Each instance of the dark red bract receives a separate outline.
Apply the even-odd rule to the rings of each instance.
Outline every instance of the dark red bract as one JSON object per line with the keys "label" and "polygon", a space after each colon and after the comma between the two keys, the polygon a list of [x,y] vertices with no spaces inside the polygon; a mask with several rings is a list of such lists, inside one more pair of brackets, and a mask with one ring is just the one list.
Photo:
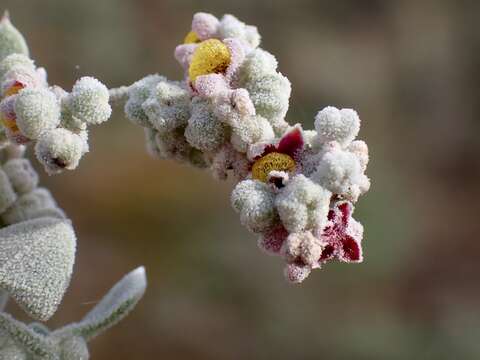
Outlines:
{"label": "dark red bract", "polygon": [[304,146],[304,141],[302,131],[299,127],[296,127],[284,134],[277,145],[272,144],[268,144],[264,147],[263,152],[256,158],[260,158],[270,153],[275,152],[284,154],[288,155],[294,159],[294,160],[298,160],[299,156],[303,150]]}
{"label": "dark red bract", "polygon": [[336,258],[344,262],[361,262],[363,259],[361,245],[362,235],[361,231],[357,231],[362,227],[352,217],[353,205],[346,201],[344,202],[337,202],[329,212],[328,217],[330,224],[325,227],[321,236],[325,246],[320,258],[319,262],[323,263],[331,259]]}

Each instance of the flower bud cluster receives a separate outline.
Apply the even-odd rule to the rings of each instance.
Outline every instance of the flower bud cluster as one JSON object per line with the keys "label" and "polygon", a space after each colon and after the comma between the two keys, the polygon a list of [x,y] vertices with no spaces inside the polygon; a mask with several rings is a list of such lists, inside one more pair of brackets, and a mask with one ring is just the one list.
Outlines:
{"label": "flower bud cluster", "polygon": [[232,193],[232,206],[239,214],[243,225],[260,236],[259,246],[269,253],[281,256],[286,263],[285,272],[287,280],[297,283],[303,281],[313,269],[332,259],[348,262],[362,262],[362,226],[352,218],[353,204],[368,190],[370,183],[365,173],[368,160],[368,148],[364,141],[355,140],[360,128],[360,120],[355,110],[326,107],[315,116],[315,130],[303,130],[299,124],[291,126],[285,119],[289,104],[291,89],[290,81],[277,70],[278,64],[273,55],[259,47],[260,39],[257,28],[243,23],[230,14],[218,19],[210,14],[198,13],[193,16],[192,26],[183,43],[175,48],[175,57],[183,68],[185,76],[182,81],[171,81],[159,75],[150,75],[129,87],[125,113],[131,121],[145,128],[148,151],[157,156],[209,168],[217,178],[224,179],[232,172],[238,182]]}
{"label": "flower bud cluster", "polygon": [[[45,69],[36,67],[33,61],[28,56],[28,50],[22,51],[23,45],[14,46],[8,43],[2,43],[0,62],[0,143],[4,145],[7,143],[22,144],[34,143],[36,156],[49,174],[55,174],[67,169],[71,170],[76,168],[81,158],[88,150],[88,139],[87,126],[104,122],[110,117],[109,92],[105,85],[91,77],[83,77],[75,83],[70,93],[57,86],[49,86]],[[24,44],[23,38],[11,24],[7,18],[0,21],[0,38],[13,38],[12,42],[16,44]]]}
{"label": "flower bud cluster", "polygon": [[65,219],[65,214],[57,205],[50,192],[46,189],[42,187],[38,187],[39,178],[36,172],[33,168],[29,160],[23,157],[25,146],[21,145],[10,145],[0,150],[0,215],[1,223],[5,226],[14,224],[33,219],[44,217],[49,217]]}

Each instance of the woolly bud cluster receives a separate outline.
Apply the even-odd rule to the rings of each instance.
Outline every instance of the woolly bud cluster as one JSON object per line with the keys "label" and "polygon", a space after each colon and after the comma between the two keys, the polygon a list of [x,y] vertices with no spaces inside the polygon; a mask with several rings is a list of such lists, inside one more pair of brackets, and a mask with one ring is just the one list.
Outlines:
{"label": "woolly bud cluster", "polygon": [[[104,122],[110,117],[109,92],[105,85],[92,77],[84,77],[78,80],[70,93],[57,86],[48,86],[46,69],[36,67],[33,62],[27,55],[28,51],[17,52],[17,47],[2,44],[0,63],[0,128],[2,143],[26,144],[34,141],[36,156],[49,174],[59,173],[65,169],[71,170],[77,167],[80,159],[88,150],[88,140],[87,126]],[[20,35],[7,19],[8,25],[0,25],[0,42],[2,37],[13,37],[12,33]]]}
{"label": "woolly bud cluster", "polygon": [[332,259],[348,262],[362,262],[362,226],[352,218],[353,204],[368,190],[370,182],[364,173],[368,162],[368,147],[362,140],[355,140],[360,128],[360,120],[355,110],[327,107],[318,113],[315,119],[315,130],[303,130],[300,125],[290,126],[285,119],[289,104],[291,84],[277,69],[278,64],[274,56],[259,47],[260,39],[257,28],[243,23],[230,14],[218,19],[210,14],[198,13],[193,16],[192,26],[183,43],[175,48],[175,57],[184,70],[185,76],[182,81],[171,81],[159,75],[150,75],[129,87],[125,111],[131,121],[145,128],[148,149],[152,154],[211,169],[216,177],[223,179],[232,171],[238,182],[232,193],[232,205],[239,213],[242,224],[260,237],[259,246],[269,253],[281,256],[286,264],[285,273],[288,280],[297,283],[303,281],[313,269]]}

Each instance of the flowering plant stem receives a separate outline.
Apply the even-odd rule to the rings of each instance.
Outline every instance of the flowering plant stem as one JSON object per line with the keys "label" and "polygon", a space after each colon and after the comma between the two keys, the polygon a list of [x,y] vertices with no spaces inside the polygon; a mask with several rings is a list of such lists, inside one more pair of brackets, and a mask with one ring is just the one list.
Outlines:
{"label": "flowering plant stem", "polygon": [[124,103],[128,100],[128,96],[129,86],[121,86],[117,88],[113,88],[109,89],[109,102],[111,105],[118,106],[123,106]]}

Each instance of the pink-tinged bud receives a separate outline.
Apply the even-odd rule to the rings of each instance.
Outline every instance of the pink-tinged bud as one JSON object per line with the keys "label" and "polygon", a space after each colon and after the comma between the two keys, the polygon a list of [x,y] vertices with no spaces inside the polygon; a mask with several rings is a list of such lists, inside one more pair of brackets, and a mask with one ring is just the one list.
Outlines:
{"label": "pink-tinged bud", "polygon": [[17,95],[13,95],[4,99],[0,104],[0,120],[5,129],[7,138],[12,142],[18,145],[26,144],[31,140],[23,135],[17,125],[17,119],[16,114],[14,108]]}
{"label": "pink-tinged bud", "polygon": [[239,113],[242,116],[255,116],[255,108],[250,98],[247,90],[243,89],[237,89],[232,91],[231,96],[231,102],[234,107]]}
{"label": "pink-tinged bud", "polygon": [[197,44],[186,44],[178,45],[175,49],[174,56],[175,58],[180,64],[184,70],[188,70],[190,63],[192,54],[193,54],[197,46]]}
{"label": "pink-tinged bud", "polygon": [[244,61],[246,53],[246,46],[240,39],[230,38],[223,41],[229,50],[231,57],[231,61],[229,66],[226,72],[226,77],[231,81],[235,81],[235,77],[238,69],[242,62]]}
{"label": "pink-tinged bud", "polygon": [[225,79],[225,77],[219,74],[210,74],[206,75],[198,76],[195,82],[194,86],[196,91],[197,91],[198,95],[207,98],[211,98],[216,97],[225,92],[229,91],[228,85]]}
{"label": "pink-tinged bud", "polygon": [[193,16],[192,25],[192,31],[197,35],[200,40],[205,40],[214,37],[216,33],[219,24],[219,20],[214,16],[210,14],[206,13],[199,12]]}
{"label": "pink-tinged bud", "polygon": [[285,277],[289,282],[297,284],[303,282],[309,275],[311,271],[312,270],[308,267],[304,265],[300,264],[297,264],[293,263],[295,264],[288,264],[285,268],[284,273]]}

